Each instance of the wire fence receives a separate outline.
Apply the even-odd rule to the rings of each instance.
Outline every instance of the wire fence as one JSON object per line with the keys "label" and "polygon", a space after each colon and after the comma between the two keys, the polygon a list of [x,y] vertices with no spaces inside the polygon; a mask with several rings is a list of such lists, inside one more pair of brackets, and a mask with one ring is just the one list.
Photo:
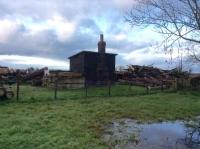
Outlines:
{"label": "wire fence", "polygon": [[154,87],[154,88],[147,86],[148,87],[139,86],[135,86],[131,84],[121,84],[117,82],[118,83],[109,83],[106,85],[101,86],[99,85],[93,85],[85,84],[84,87],[80,88],[73,88],[75,89],[70,88],[66,88],[62,89],[58,88],[58,85],[54,84],[56,85],[52,88],[48,88],[39,86],[33,86],[24,84],[20,84],[18,81],[16,84],[12,85],[12,90],[15,94],[14,98],[18,101],[34,101],[38,100],[43,101],[41,100],[64,99],[82,99],[94,97],[94,98],[103,97],[110,97],[131,96],[138,96],[152,94],[171,91],[172,90],[166,89],[162,87]]}

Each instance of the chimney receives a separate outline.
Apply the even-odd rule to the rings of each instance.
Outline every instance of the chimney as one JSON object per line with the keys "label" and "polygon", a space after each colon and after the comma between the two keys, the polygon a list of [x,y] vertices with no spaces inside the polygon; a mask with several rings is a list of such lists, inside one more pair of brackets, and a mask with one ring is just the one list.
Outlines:
{"label": "chimney", "polygon": [[103,41],[104,39],[103,34],[100,34],[100,41],[104,42]]}
{"label": "chimney", "polygon": [[100,34],[100,41],[98,43],[98,52],[101,53],[105,53],[106,51],[105,52],[106,46],[106,42],[104,40],[103,34]]}

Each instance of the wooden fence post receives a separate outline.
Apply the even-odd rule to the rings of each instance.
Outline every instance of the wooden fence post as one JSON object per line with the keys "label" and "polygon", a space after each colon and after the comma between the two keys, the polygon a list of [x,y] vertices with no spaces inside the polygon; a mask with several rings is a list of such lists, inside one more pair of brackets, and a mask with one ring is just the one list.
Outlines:
{"label": "wooden fence post", "polygon": [[111,95],[111,81],[109,79],[108,84],[108,94],[110,98]]}
{"label": "wooden fence post", "polygon": [[177,78],[175,78],[174,81],[174,90],[177,90]]}
{"label": "wooden fence post", "polygon": [[129,83],[129,92],[131,92],[131,80]]}
{"label": "wooden fence post", "polygon": [[147,84],[146,87],[147,94],[151,93],[150,92],[150,88]]}
{"label": "wooden fence post", "polygon": [[161,91],[165,90],[164,89],[164,81],[162,79],[161,86]]}
{"label": "wooden fence post", "polygon": [[55,88],[54,93],[54,99],[57,99],[57,89],[58,85],[57,87],[58,83],[57,85],[58,81],[58,74],[56,73],[54,84],[54,90]]}
{"label": "wooden fence post", "polygon": [[19,92],[20,78],[20,71],[18,69],[17,73],[16,80],[17,89],[16,87],[16,99],[18,102],[19,98]]}
{"label": "wooden fence post", "polygon": [[85,95],[87,99],[88,93],[88,88],[86,80],[85,83]]}

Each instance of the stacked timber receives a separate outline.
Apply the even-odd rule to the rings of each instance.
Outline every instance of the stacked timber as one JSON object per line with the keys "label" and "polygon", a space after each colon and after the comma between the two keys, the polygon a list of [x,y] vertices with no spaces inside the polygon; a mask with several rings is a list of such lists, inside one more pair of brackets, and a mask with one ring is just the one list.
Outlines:
{"label": "stacked timber", "polygon": [[6,67],[0,66],[0,75],[7,75],[10,71],[8,67]]}
{"label": "stacked timber", "polygon": [[43,80],[43,86],[47,87],[48,88],[54,88],[56,87],[60,89],[68,89],[83,88],[85,85],[85,78],[81,75],[83,74],[71,72],[64,71],[66,72],[60,71],[61,72],[55,71],[51,71],[53,72],[49,72],[49,75],[46,75]]}
{"label": "stacked timber", "polygon": [[11,69],[7,67],[0,66],[0,84],[9,84],[10,85],[15,83],[15,80],[16,76],[15,78],[16,74],[16,71],[13,69]]}
{"label": "stacked timber", "polygon": [[116,74],[118,81],[123,83],[135,85],[142,86],[160,87],[163,86],[168,87],[172,85],[173,79],[170,75],[170,71],[164,70],[150,66],[149,66],[130,65],[129,65],[127,69],[125,69],[122,71],[117,71]]}

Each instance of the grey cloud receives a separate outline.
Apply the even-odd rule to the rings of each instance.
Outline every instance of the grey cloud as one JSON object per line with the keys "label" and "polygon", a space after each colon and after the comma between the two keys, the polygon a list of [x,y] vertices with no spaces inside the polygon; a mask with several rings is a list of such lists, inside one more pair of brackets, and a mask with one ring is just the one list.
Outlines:
{"label": "grey cloud", "polygon": [[94,22],[94,20],[88,18],[81,20],[81,23],[79,24],[79,30],[81,30],[80,26],[81,27],[92,30],[94,32],[92,33],[97,33],[97,34],[101,32],[101,30],[98,25]]}
{"label": "grey cloud", "polygon": [[[40,22],[52,18],[55,13],[59,14],[64,18],[70,21],[78,22],[76,29],[73,35],[69,39],[64,42],[60,42],[57,38],[56,34],[54,30],[47,30],[41,31],[36,34],[32,35],[27,35],[28,31],[23,24],[27,22],[23,22],[12,39],[12,40],[7,43],[0,44],[0,54],[11,54],[20,55],[35,56],[53,58],[59,59],[63,60],[72,55],[82,50],[97,50],[97,43],[99,39],[99,35],[103,30],[98,21],[103,18],[104,19],[108,29],[107,35],[115,35],[120,33],[124,33],[123,13],[114,6],[113,1],[101,0],[103,1],[95,0],[55,0],[21,0],[16,2],[15,0],[0,0],[0,19],[7,18],[11,20],[15,20],[28,17],[32,19],[34,23],[35,22]],[[141,42],[135,43],[130,41],[124,40],[119,41],[114,39],[110,36],[105,37],[107,44],[107,48],[116,49],[117,52],[122,53],[127,53],[132,51],[149,47],[151,41],[145,42]],[[123,64],[128,63],[123,60],[122,55],[118,55],[117,59],[119,64]],[[87,30],[90,32],[83,32]]]}
{"label": "grey cloud", "polygon": [[21,16],[26,16],[31,17],[35,19],[42,19],[47,18],[51,16],[53,12],[55,12],[57,8],[56,1],[52,1],[44,0],[43,1],[37,0],[22,0],[18,1],[12,0],[1,0],[0,4],[0,8],[4,8],[4,13],[8,14],[6,15]]}
{"label": "grey cloud", "polygon": [[0,4],[0,8],[4,11],[0,11],[2,14],[17,15],[30,16],[35,19],[43,19],[48,18],[53,15],[52,14],[56,12],[60,13],[70,19],[71,18],[72,19],[76,17],[92,15],[97,15],[101,16],[103,14],[107,11],[109,11],[112,9],[114,9],[112,1],[102,0],[101,1],[97,0],[69,0],[42,0],[22,0],[18,1],[12,0],[1,0]]}
{"label": "grey cloud", "polygon": [[[53,30],[49,30],[41,32],[33,36],[24,36],[24,31],[19,35],[20,33],[17,34],[19,38],[16,38],[11,42],[4,44],[0,44],[0,54],[11,54],[39,56],[55,58],[64,59],[82,50],[96,50],[97,48],[97,43],[99,39],[99,27],[92,23],[92,25],[87,24],[88,22],[86,23],[86,27],[90,26],[89,27],[90,29],[95,31],[96,33],[93,34],[81,33],[79,29],[78,29],[70,39],[70,40],[63,42],[59,42]],[[120,41],[120,42],[113,39],[106,38],[107,44],[107,48],[116,49],[119,53],[122,52],[129,52],[135,50],[142,49],[149,46],[149,43],[134,43],[124,40]],[[94,29],[92,27],[93,25]]]}
{"label": "grey cloud", "polygon": [[[0,44],[0,54],[13,54],[26,55],[41,56],[45,56],[54,58],[58,58],[62,59],[67,57],[75,53],[84,49],[96,49],[97,47],[97,43],[99,39],[99,33],[101,33],[102,32],[100,28],[96,23],[95,21],[90,18],[85,18],[80,20],[77,28],[75,32],[72,37],[68,40],[64,42],[59,42],[57,38],[56,39],[55,31],[53,30],[48,30],[42,31],[34,35],[28,35],[27,37],[26,33],[29,31],[22,25],[21,26],[13,40],[8,43],[4,44]],[[129,42],[125,40],[119,42],[111,38],[106,37],[108,48],[118,49],[123,51],[123,52],[127,51],[127,52],[131,50],[141,48],[147,45],[142,45],[143,43],[136,44],[134,43]],[[89,30],[92,32],[87,33],[83,33],[82,30]],[[115,29],[119,30],[119,27]],[[115,34],[113,33],[111,32],[111,34]]]}

